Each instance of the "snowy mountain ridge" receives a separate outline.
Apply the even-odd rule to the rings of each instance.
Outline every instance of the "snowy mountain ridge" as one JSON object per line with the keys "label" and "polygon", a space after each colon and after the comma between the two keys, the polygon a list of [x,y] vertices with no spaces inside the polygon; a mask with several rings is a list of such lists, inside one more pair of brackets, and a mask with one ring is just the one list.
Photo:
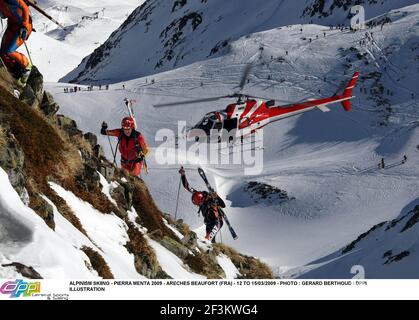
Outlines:
{"label": "snowy mountain ridge", "polygon": [[[66,27],[65,31],[31,7],[34,26],[36,32],[32,33],[30,39],[27,44],[34,62],[42,72],[45,80],[54,82],[75,68],[85,56],[90,54],[108,38],[112,32],[120,26],[137,6],[142,4],[143,0],[125,0],[121,3],[115,4],[114,0],[93,0],[85,1],[75,0],[71,1],[63,0],[39,0],[38,4],[51,16]],[[26,49],[20,48],[21,53],[26,54]]]}
{"label": "snowy mountain ridge", "polygon": [[[313,22],[330,25],[346,24],[350,1],[342,6],[344,10],[338,14],[334,12],[328,19],[324,19],[324,14],[315,13],[319,18],[303,15],[303,11],[312,2],[315,8],[317,1],[303,1],[298,2],[287,0],[265,0],[261,6],[259,2],[248,0],[235,0],[226,2],[221,0],[204,1],[198,0],[167,1],[162,0],[149,0],[133,12],[120,28],[113,33],[109,39],[92,54],[84,59],[77,68],[60,80],[64,82],[78,82],[83,83],[94,82],[98,84],[114,83],[150,75],[187,65],[199,61],[221,56],[228,52],[230,43],[246,35],[288,25]],[[371,1],[365,3],[367,12],[372,11],[377,15],[392,9],[415,3],[411,0],[377,2]],[[342,5],[339,1],[337,11]]]}
{"label": "snowy mountain ridge", "polygon": [[[360,236],[346,247],[339,251],[321,259],[313,262],[314,269],[303,274],[293,274],[293,272],[288,272],[288,277],[298,277],[306,279],[321,278],[327,278],[331,279],[340,278],[351,278],[355,276],[349,272],[354,266],[362,266],[362,270],[364,278],[387,279],[393,278],[417,279],[417,270],[419,241],[418,237],[419,207],[419,201],[414,201],[404,208],[399,217],[391,221],[381,223],[375,226],[365,233]],[[305,267],[309,270],[313,267],[309,265]]]}

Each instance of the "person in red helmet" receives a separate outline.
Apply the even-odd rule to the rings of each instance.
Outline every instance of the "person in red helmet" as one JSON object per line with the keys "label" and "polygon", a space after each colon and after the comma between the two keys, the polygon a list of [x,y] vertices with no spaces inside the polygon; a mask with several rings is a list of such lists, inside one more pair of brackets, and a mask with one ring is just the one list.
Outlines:
{"label": "person in red helmet", "polygon": [[184,188],[192,194],[192,198],[191,199],[193,204],[199,207],[199,211],[204,218],[204,223],[206,226],[206,234],[205,239],[214,243],[216,242],[215,239],[216,235],[221,229],[224,223],[222,209],[226,207],[225,202],[219,196],[216,192],[210,193],[206,191],[198,191],[190,187],[188,182],[184,168],[182,167],[179,172],[181,174],[181,178]]}
{"label": "person in red helmet", "polygon": [[132,176],[140,176],[145,158],[149,152],[148,146],[142,134],[136,130],[136,123],[134,118],[130,117],[127,117],[121,120],[121,129],[107,130],[108,126],[106,122],[102,122],[101,134],[109,136],[118,137],[118,144],[121,157],[121,164],[122,168],[128,171]]}
{"label": "person in red helmet", "polygon": [[0,16],[8,19],[8,25],[1,42],[0,55],[3,62],[9,71],[18,81],[21,86],[25,86],[30,74],[32,67],[31,63],[26,56],[16,51],[29,37],[33,30],[31,14],[27,4],[25,0],[2,0],[0,3]]}

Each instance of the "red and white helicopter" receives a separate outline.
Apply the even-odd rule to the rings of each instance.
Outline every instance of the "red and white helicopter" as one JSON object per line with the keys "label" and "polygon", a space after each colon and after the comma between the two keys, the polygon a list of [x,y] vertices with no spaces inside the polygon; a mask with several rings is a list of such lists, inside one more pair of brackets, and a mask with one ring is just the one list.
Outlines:
{"label": "red and white helicopter", "polygon": [[[170,103],[154,105],[157,107],[165,107],[215,101],[227,98],[238,98],[237,102],[229,105],[225,110],[215,111],[207,113],[201,121],[188,131],[188,138],[195,138],[197,141],[201,138],[206,138],[213,141],[230,141],[245,137],[256,132],[270,123],[311,111],[317,108],[323,112],[328,112],[331,110],[326,106],[336,103],[341,103],[345,111],[351,111],[351,105],[350,100],[353,98],[352,93],[359,77],[359,72],[355,72],[342,94],[336,94],[332,97],[313,100],[280,106],[276,106],[275,100],[271,100],[259,97],[246,95],[239,93],[224,96]],[[251,68],[248,64],[239,87],[241,92],[250,73]],[[227,140],[221,135],[227,133]]]}

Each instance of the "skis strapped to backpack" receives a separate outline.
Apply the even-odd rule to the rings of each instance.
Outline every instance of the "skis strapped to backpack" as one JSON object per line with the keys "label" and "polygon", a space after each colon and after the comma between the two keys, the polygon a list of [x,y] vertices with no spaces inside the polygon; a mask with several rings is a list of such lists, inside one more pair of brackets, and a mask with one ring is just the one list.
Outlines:
{"label": "skis strapped to backpack", "polygon": [[[234,240],[237,240],[238,238],[238,237],[230,222],[227,217],[227,216],[224,211],[220,209],[221,214],[222,213],[224,220],[225,221]],[[198,168],[198,171],[200,175],[207,187],[210,192],[215,192],[215,191],[209,183],[205,173],[202,168]]]}
{"label": "skis strapped to backpack", "polygon": [[35,9],[40,13],[50,20],[56,24],[64,30],[66,31],[66,28],[56,20],[53,18],[41,8],[38,5],[36,1],[32,0],[27,0],[25,1],[28,6],[32,6]]}
{"label": "skis strapped to backpack", "polygon": [[[126,98],[125,97],[124,101],[128,111],[129,115],[134,119],[135,123],[135,131],[137,128],[137,124],[132,105],[134,104],[138,101]],[[147,175],[149,171],[148,169],[148,165],[146,160],[144,156],[142,161],[144,165],[144,169],[146,173]],[[135,137],[136,149],[140,150],[142,148],[138,145],[138,141],[137,136]]]}
{"label": "skis strapped to backpack", "polygon": [[220,231],[220,229],[218,225],[215,225],[210,234],[205,239],[211,242],[219,231]]}

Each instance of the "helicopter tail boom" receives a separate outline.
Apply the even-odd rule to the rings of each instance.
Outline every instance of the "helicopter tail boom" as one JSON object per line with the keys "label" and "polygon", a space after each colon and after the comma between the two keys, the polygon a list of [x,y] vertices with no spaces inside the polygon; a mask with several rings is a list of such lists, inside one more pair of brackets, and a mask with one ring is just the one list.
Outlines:
{"label": "helicopter tail boom", "polygon": [[342,101],[342,105],[345,111],[351,111],[352,107],[351,106],[351,99],[353,98],[352,94],[358,80],[359,76],[359,72],[355,72],[355,73],[347,86],[344,91],[341,97],[346,100],[344,100]]}

